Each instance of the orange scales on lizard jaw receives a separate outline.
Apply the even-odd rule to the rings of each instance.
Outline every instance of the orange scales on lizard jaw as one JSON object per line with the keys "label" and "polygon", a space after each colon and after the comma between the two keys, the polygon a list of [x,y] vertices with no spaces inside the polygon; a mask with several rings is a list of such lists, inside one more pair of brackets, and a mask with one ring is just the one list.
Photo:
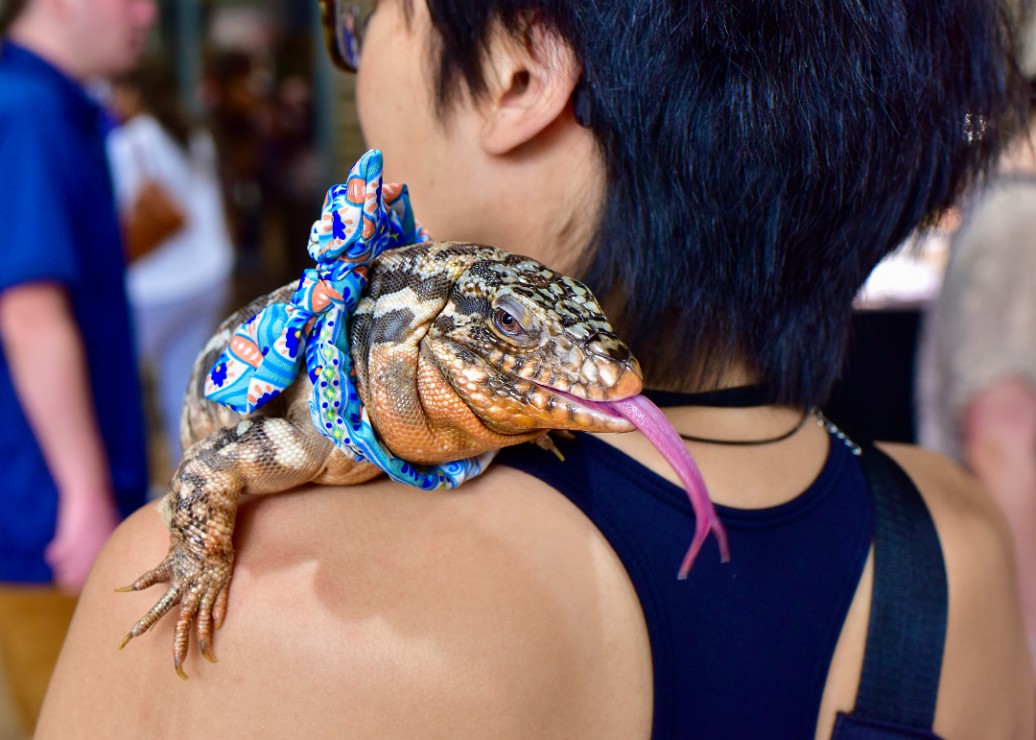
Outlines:
{"label": "orange scales on lizard jaw", "polygon": [[[531,260],[487,247],[445,243],[432,248],[409,247],[385,254],[371,268],[369,289],[354,313],[349,335],[354,354],[371,358],[356,365],[356,382],[371,421],[386,446],[406,459],[426,464],[475,455],[541,436],[551,429],[615,432],[633,430],[633,425],[593,401],[638,394],[642,384],[639,366],[622,344],[585,288]],[[443,262],[462,267],[444,283]],[[414,394],[400,394],[396,388],[417,386]],[[589,382],[585,375],[591,367],[597,381]]]}

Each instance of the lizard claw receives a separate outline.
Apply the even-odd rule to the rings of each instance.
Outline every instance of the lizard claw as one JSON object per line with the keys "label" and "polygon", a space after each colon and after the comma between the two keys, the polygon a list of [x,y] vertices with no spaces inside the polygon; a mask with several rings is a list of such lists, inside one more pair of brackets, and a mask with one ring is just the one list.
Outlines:
{"label": "lizard claw", "polygon": [[122,593],[138,591],[145,589],[156,583],[170,581],[172,574],[171,552],[157,567],[147,572],[131,584],[127,586],[116,588],[116,592]]}
{"label": "lizard claw", "polygon": [[219,663],[212,650],[210,640],[206,638],[201,638],[199,641],[199,647],[204,657],[211,663]]}
{"label": "lizard claw", "polygon": [[221,625],[225,616],[234,552],[229,549],[219,552],[194,553],[182,542],[174,542],[166,558],[161,565],[145,574],[132,585],[120,590],[125,591],[141,590],[155,583],[169,581],[169,587],[160,600],[137,622],[119,645],[120,650],[132,639],[146,632],[163,616],[179,603],[179,613],[175,627],[174,648],[174,667],[180,678],[187,679],[183,666],[188,653],[191,627],[196,624],[201,652],[211,663],[216,661],[211,647],[213,627]]}
{"label": "lizard claw", "polygon": [[189,680],[189,678],[182,668],[182,659],[178,656],[174,656],[174,660],[175,670],[177,674],[181,679],[185,681]]}
{"label": "lizard claw", "polygon": [[229,578],[227,583],[219,594],[213,607],[212,617],[216,630],[221,629],[225,620],[226,616],[229,593]]}
{"label": "lizard claw", "polygon": [[199,640],[199,647],[203,655],[209,662],[214,663],[218,662],[211,649],[212,633],[214,626],[217,630],[225,617],[229,579],[217,593],[209,591],[203,595],[199,607],[197,617],[197,632]]}
{"label": "lizard claw", "polygon": [[[146,632],[179,600],[180,589],[174,582],[169,588],[163,598],[158,602],[135,624],[118,645],[118,649],[122,649],[134,638]],[[116,589],[117,592],[131,592],[144,589],[156,583],[170,581],[172,572],[171,563],[172,551],[160,565],[138,578],[133,584]]]}

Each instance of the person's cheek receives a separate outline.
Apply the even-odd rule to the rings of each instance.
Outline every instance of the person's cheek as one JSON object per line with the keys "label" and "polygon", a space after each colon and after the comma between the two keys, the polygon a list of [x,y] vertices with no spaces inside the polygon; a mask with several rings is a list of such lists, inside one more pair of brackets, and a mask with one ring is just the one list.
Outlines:
{"label": "person's cheek", "polygon": [[374,134],[376,127],[372,118],[373,114],[372,107],[376,102],[370,87],[369,74],[361,70],[357,75],[355,91],[357,114],[362,134],[368,146],[378,146]]}

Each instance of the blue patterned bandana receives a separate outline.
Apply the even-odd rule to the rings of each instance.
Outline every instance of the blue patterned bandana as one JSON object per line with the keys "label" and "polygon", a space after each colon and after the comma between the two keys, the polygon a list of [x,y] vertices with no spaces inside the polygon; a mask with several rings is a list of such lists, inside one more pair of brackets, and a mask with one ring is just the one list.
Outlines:
{"label": "blue patterned bandana", "polygon": [[495,452],[438,466],[415,466],[391,454],[379,443],[353,383],[348,341],[347,324],[367,283],[367,266],[385,250],[430,239],[414,219],[406,186],[383,182],[383,159],[380,151],[370,150],[353,166],[346,183],[329,189],[321,217],[311,229],[308,251],[318,265],[305,271],[290,302],[270,304],[236,330],[229,345],[210,372],[205,391],[206,398],[248,415],[282,393],[297,377],[304,359],[314,389],[309,401],[312,420],[319,430],[353,459],[374,463],[394,480],[427,490],[453,488],[484,471]]}

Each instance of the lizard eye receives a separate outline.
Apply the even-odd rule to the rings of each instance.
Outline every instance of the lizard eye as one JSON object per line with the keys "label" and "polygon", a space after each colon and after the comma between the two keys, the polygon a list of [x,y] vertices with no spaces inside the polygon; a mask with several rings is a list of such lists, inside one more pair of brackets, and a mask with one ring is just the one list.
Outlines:
{"label": "lizard eye", "polygon": [[506,336],[517,337],[525,332],[519,321],[504,309],[497,309],[494,314],[494,323],[497,329]]}

